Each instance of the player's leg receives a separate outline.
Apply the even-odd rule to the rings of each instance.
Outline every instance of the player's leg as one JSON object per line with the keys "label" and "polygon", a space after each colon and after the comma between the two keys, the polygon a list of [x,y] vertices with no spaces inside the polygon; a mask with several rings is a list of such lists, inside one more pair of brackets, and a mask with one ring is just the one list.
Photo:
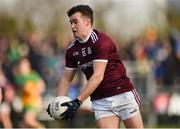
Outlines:
{"label": "player's leg", "polygon": [[140,112],[135,116],[133,117],[123,121],[124,124],[126,128],[143,128],[143,124],[142,119]]}
{"label": "player's leg", "polygon": [[25,113],[24,122],[25,126],[28,128],[38,128],[42,127],[40,123],[36,120],[36,114],[34,112],[30,111],[29,111]]}
{"label": "player's leg", "polygon": [[37,109],[34,107],[28,106],[30,107],[26,107],[24,114],[24,126],[27,128],[39,128],[44,126],[42,125],[41,124],[37,119],[36,117],[38,112],[37,113]]}
{"label": "player's leg", "polygon": [[119,128],[120,124],[120,118],[111,110],[112,108],[111,99],[109,102],[108,98],[104,98],[102,99],[97,100],[93,101],[92,102],[92,107],[95,115],[96,123],[99,128]]}
{"label": "player's leg", "polygon": [[120,121],[119,117],[115,116],[111,116],[107,117],[104,117],[97,120],[96,123],[99,128],[119,128],[120,126]]}
{"label": "player's leg", "polygon": [[138,94],[135,89],[133,90],[132,91],[127,93],[127,98],[129,98],[128,102],[126,106],[124,106],[124,110],[120,111],[120,115],[124,124],[126,128],[143,128],[143,124],[141,114],[139,109],[140,101]]}

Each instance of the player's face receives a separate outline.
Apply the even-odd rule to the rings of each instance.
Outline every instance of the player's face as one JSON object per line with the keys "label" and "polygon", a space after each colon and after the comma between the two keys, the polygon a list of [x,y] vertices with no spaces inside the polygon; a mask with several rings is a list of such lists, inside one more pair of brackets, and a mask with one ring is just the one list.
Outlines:
{"label": "player's face", "polygon": [[70,20],[69,20],[70,22],[72,31],[75,38],[81,38],[79,39],[84,40],[87,36],[89,34],[89,30],[91,30],[91,26],[90,19],[84,16],[79,12],[76,13],[71,16],[70,15]]}

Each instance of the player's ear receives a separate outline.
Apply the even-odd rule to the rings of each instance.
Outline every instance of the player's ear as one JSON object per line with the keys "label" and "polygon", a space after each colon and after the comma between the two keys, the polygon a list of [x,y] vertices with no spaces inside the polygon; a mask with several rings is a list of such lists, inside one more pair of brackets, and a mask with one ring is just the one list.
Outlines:
{"label": "player's ear", "polygon": [[86,19],[87,25],[88,27],[90,25],[91,27],[91,22],[89,18]]}

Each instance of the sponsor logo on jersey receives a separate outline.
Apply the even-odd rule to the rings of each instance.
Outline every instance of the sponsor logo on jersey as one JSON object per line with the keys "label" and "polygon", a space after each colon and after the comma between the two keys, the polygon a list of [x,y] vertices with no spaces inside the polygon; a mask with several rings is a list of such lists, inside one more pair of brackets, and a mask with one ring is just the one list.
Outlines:
{"label": "sponsor logo on jersey", "polygon": [[89,67],[93,67],[93,61],[88,62],[80,65],[80,61],[78,61],[78,67],[80,70],[84,70],[88,68]]}

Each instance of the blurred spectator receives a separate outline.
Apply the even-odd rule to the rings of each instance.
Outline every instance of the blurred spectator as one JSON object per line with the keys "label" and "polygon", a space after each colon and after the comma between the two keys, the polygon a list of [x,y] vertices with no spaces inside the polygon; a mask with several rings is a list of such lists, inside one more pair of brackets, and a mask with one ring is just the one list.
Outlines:
{"label": "blurred spectator", "polygon": [[3,72],[1,68],[0,71],[0,86],[2,89],[2,95],[3,97],[2,102],[0,106],[0,127],[7,128],[12,128],[13,126],[12,116],[13,110],[12,112],[13,108],[12,103],[14,99],[15,94],[15,90],[12,84],[8,81]]}
{"label": "blurred spectator", "polygon": [[154,60],[156,55],[157,50],[159,46],[158,36],[157,31],[155,28],[151,27],[149,27],[145,33],[144,39],[145,37],[144,42],[144,44],[147,55],[150,60]]}
{"label": "blurred spectator", "polygon": [[[171,72],[168,72],[168,69],[172,69],[168,67],[170,67],[171,60],[171,56],[170,55],[172,50],[170,46],[170,44],[168,40],[164,40],[159,46],[159,49],[158,47],[157,51],[154,61],[155,72],[155,76],[156,82],[159,86],[166,85],[166,81],[170,80],[172,77],[170,76],[172,76]],[[167,80],[165,80],[165,78],[170,78]]]}
{"label": "blurred spectator", "polygon": [[135,58],[137,62],[137,68],[138,72],[141,76],[145,76],[148,72],[149,73],[151,66],[152,62],[151,64],[151,60],[149,60],[148,55],[146,51],[144,39],[140,37],[139,38],[138,37],[136,41],[135,39],[134,51],[133,50],[135,57]]}
{"label": "blurred spectator", "polygon": [[58,50],[57,42],[55,37],[49,37],[49,38],[43,41],[41,45],[42,60],[43,64],[41,66],[41,70],[47,85],[51,87],[48,87],[50,92],[53,88],[54,89],[53,87],[56,87],[57,83],[58,79],[59,81],[59,75],[60,77],[62,73],[61,66],[62,65],[64,61],[61,58],[60,52],[63,52]]}
{"label": "blurred spectator", "polygon": [[180,66],[180,32],[177,28],[173,28],[172,26],[170,33],[170,40],[172,49],[171,58],[172,58],[172,62],[174,73],[173,72],[174,76],[174,81],[172,82],[176,84],[174,85],[178,85],[180,82],[180,68],[179,70]]}
{"label": "blurred spectator", "polygon": [[1,57],[0,61],[2,65],[2,67],[4,70],[5,74],[10,81],[13,82],[14,82],[14,77],[12,71],[15,64],[16,66],[16,63],[21,57],[26,56],[29,52],[28,46],[19,40],[20,39],[16,37],[12,38],[3,37],[0,41],[0,47],[3,47],[0,49],[0,53]]}
{"label": "blurred spectator", "polygon": [[43,80],[36,71],[32,70],[29,60],[26,58],[22,58],[19,62],[17,68],[15,72],[15,81],[19,89],[21,96],[23,104],[24,118],[24,127],[29,128],[36,128],[43,127],[43,126],[37,119],[38,112],[41,110],[42,102],[42,94],[45,90],[45,84]]}
{"label": "blurred spectator", "polygon": [[29,36],[27,40],[27,44],[29,48],[29,51],[28,58],[30,62],[33,69],[37,71],[44,80],[45,80],[45,76],[43,72],[43,61],[44,57],[43,56],[41,43],[42,43],[41,39],[41,35],[39,31],[33,31]]}

